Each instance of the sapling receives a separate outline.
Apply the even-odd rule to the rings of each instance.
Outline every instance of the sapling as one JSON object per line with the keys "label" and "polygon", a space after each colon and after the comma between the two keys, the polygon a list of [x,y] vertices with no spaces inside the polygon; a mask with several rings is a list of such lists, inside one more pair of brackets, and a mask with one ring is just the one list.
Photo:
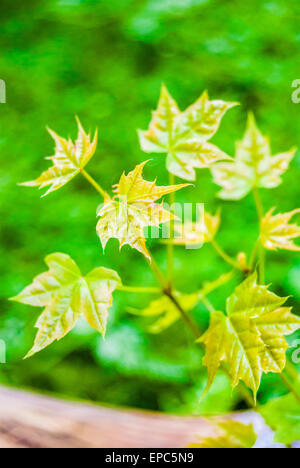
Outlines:
{"label": "sapling", "polygon": [[[170,185],[160,187],[156,181],[148,182],[142,175],[147,161],[142,162],[127,174],[123,173],[109,194],[87,171],[86,166],[95,153],[97,144],[97,131],[93,137],[85,132],[78,118],[78,136],[75,142],[63,138],[49,130],[55,142],[55,154],[50,158],[52,165],[36,179],[21,185],[48,188],[44,196],[61,188],[79,173],[84,176],[102,198],[103,202],[97,212],[98,219],[96,229],[103,248],[111,238],[117,238],[121,246],[127,244],[146,260],[158,282],[158,287],[139,287],[123,285],[117,272],[99,266],[85,276],[68,255],[59,252],[46,256],[47,271],[39,275],[13,301],[45,308],[36,324],[38,331],[34,345],[26,357],[30,357],[55,341],[64,337],[75,325],[79,317],[84,317],[92,327],[104,336],[106,332],[113,291],[117,289],[129,293],[152,293],[156,296],[144,310],[131,309],[131,313],[155,318],[148,331],[159,333],[182,319],[194,335],[196,344],[205,347],[203,364],[208,370],[207,393],[219,371],[225,372],[250,406],[255,407],[262,374],[278,373],[290,392],[288,397],[294,412],[300,417],[300,395],[297,371],[287,360],[286,353],[288,346],[285,336],[300,329],[300,320],[286,304],[288,298],[277,296],[265,282],[266,250],[282,249],[300,251],[300,247],[292,241],[300,235],[300,226],[289,222],[300,210],[295,209],[287,213],[278,213],[276,207],[265,211],[260,196],[260,189],[277,187],[295,154],[296,148],[272,156],[269,140],[259,131],[253,115],[249,114],[246,131],[241,141],[236,144],[236,153],[234,159],[209,141],[217,131],[226,112],[238,103],[219,100],[210,100],[206,92],[194,103],[182,112],[164,85],[162,87],[157,109],[153,113],[148,129],[138,131],[140,145],[143,152],[165,154]],[[259,221],[259,238],[249,255],[239,251],[234,258],[225,252],[216,239],[221,225],[221,211],[212,214],[205,210],[199,221],[181,219],[163,205],[162,198],[168,195],[169,207],[174,205],[176,191],[185,189],[203,168],[209,168],[215,183],[222,188],[217,197],[227,200],[239,200],[252,192]],[[174,283],[174,248],[189,247],[208,242],[230,267],[230,271],[211,282],[206,282],[201,290],[188,294],[178,290]],[[155,260],[146,244],[145,228],[158,227],[164,223],[170,223],[170,239],[165,239],[168,269],[166,275]],[[220,286],[230,281],[237,270],[241,276],[241,282],[224,301],[223,311],[216,310],[207,296]],[[204,303],[210,314],[210,323],[207,331],[201,330],[189,313],[200,302]],[[256,440],[250,428],[247,433],[247,445]],[[238,424],[228,424],[224,429],[240,430]],[[292,438],[300,438],[300,422]],[[177,185],[176,176],[186,181]],[[273,424],[274,429],[281,433],[282,429]],[[272,416],[279,426],[281,419]],[[261,412],[268,416],[268,408]]]}

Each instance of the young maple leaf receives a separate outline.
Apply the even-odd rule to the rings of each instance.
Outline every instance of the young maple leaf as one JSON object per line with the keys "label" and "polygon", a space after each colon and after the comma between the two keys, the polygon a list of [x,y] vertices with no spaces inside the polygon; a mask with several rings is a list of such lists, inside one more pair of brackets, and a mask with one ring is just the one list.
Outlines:
{"label": "young maple leaf", "polygon": [[218,194],[221,199],[239,200],[248,194],[254,187],[271,188],[277,187],[282,181],[281,176],[287,169],[296,152],[296,148],[293,148],[289,151],[272,156],[269,139],[262,135],[257,126],[253,115],[249,113],[246,131],[242,140],[236,144],[236,153],[234,161],[214,164],[211,169],[214,180],[214,182],[223,188]]}
{"label": "young maple leaf", "polygon": [[206,347],[206,352],[203,362],[208,368],[208,379],[207,390],[209,389],[223,360],[229,367],[229,373],[234,387],[242,380],[253,392],[255,397],[260,384],[262,374],[271,372],[280,373],[284,369],[286,362],[286,352],[288,345],[284,336],[292,333],[300,328],[300,318],[291,313],[291,308],[281,306],[286,302],[287,298],[282,298],[269,291],[267,286],[257,285],[257,277],[256,273],[248,278],[236,288],[234,292],[227,300],[227,315],[217,312],[211,314],[210,326],[206,332],[198,341],[204,343]]}
{"label": "young maple leaf", "polygon": [[186,222],[183,224],[175,224],[174,228],[175,234],[175,238],[169,241],[175,245],[195,246],[210,242],[215,236],[218,231],[220,224],[220,211],[218,210],[216,214],[212,215],[205,211],[199,222]]}
{"label": "young maple leaf", "polygon": [[120,278],[115,271],[102,267],[96,268],[87,275],[83,277],[77,265],[68,255],[61,253],[54,253],[46,257],[45,261],[50,270],[37,276],[31,285],[27,286],[23,291],[11,300],[25,304],[45,308],[35,325],[39,329],[33,347],[25,357],[29,357],[47,347],[55,340],[59,340],[72,330],[80,316],[84,317],[90,325],[104,336],[108,318],[108,311],[112,303],[112,293],[121,282]]}
{"label": "young maple leaf", "polygon": [[203,438],[201,437],[199,442],[192,443],[186,448],[251,448],[256,444],[257,436],[252,425],[246,425],[237,421],[229,420],[227,421],[221,421],[216,424],[217,434],[215,437],[207,437]]}
{"label": "young maple leaf", "polygon": [[270,250],[283,249],[294,251],[300,251],[300,246],[296,245],[291,239],[300,237],[300,227],[296,224],[289,224],[289,222],[294,215],[300,213],[300,209],[296,209],[291,212],[273,215],[275,208],[272,208],[261,221],[261,229],[260,238],[262,243],[265,248]]}
{"label": "young maple leaf", "polygon": [[46,193],[41,196],[45,196],[51,192],[57,190],[66,184],[78,174],[87,164],[95,153],[97,142],[97,129],[92,142],[91,139],[90,134],[86,134],[78,118],[76,117],[78,126],[78,136],[74,144],[71,139],[66,140],[58,135],[50,129],[47,129],[55,142],[55,155],[45,158],[52,160],[53,165],[36,179],[32,181],[22,183],[19,185],[32,187],[37,186],[41,189],[50,185],[50,187]]}
{"label": "young maple leaf", "polygon": [[195,168],[206,168],[217,161],[231,159],[228,155],[223,152],[216,146],[208,142],[218,129],[222,118],[229,108],[234,107],[237,103],[218,100],[210,101],[206,92],[192,105],[182,112],[179,109],[176,102],[169,93],[164,84],[162,87],[157,109],[153,113],[151,122],[147,131],[138,130],[141,149],[147,153],[167,153],[167,159],[166,163],[168,171],[186,180],[195,180]]}
{"label": "young maple leaf", "polygon": [[161,224],[169,221],[175,218],[173,214],[164,209],[162,204],[154,203],[160,198],[165,195],[187,186],[189,184],[182,184],[166,186],[156,186],[156,181],[150,182],[143,179],[142,172],[147,160],[139,165],[127,175],[123,174],[120,179],[114,190],[115,194],[113,198],[107,196],[103,204],[99,209],[97,214],[100,218],[97,224],[97,232],[104,248],[110,238],[118,238],[121,247],[126,244],[139,251],[147,258],[151,260],[146,244],[144,233],[144,228],[151,226],[157,227]]}

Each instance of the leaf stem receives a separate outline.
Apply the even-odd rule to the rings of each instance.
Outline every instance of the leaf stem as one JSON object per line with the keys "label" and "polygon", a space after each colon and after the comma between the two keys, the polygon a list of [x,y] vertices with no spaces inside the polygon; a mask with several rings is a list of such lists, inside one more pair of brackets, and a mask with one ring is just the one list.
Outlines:
{"label": "leaf stem", "polygon": [[201,336],[202,332],[198,327],[195,322],[191,319],[189,315],[182,307],[179,303],[177,299],[171,291],[165,290],[164,293],[173,303],[181,314],[182,318],[189,327],[191,331],[192,331],[196,338],[200,338],[198,337]]}
{"label": "leaf stem", "polygon": [[[260,246],[259,251],[259,281],[262,286],[265,282],[265,251],[263,246],[260,241],[260,237],[259,239]],[[264,210],[261,198],[258,190],[257,187],[253,187],[253,192],[256,208],[257,213],[259,221],[259,227],[261,226],[261,222],[264,216]]]}
{"label": "leaf stem", "polygon": [[294,365],[289,361],[287,359],[285,370],[287,374],[291,380],[298,380],[299,376],[298,372]]}
{"label": "leaf stem", "polygon": [[254,187],[253,190],[254,197],[259,221],[260,223],[264,215],[264,210],[261,198],[257,187]]}
{"label": "leaf stem", "polygon": [[243,271],[242,267],[233,259],[229,256],[217,242],[214,238],[213,240],[212,238],[211,243],[213,247],[223,260],[231,266],[238,270]]}
{"label": "leaf stem", "polygon": [[257,240],[252,253],[251,255],[250,264],[250,270],[252,273],[255,268],[255,261],[259,251],[260,247],[260,238],[257,239],[259,240]]}
{"label": "leaf stem", "polygon": [[[172,242],[167,243],[167,248],[168,270],[168,279],[171,284],[173,280],[173,275],[174,253],[174,246]],[[174,207],[175,199],[175,194],[173,191],[169,196],[169,201],[170,207],[171,209],[173,205]],[[172,241],[174,234],[174,220],[170,220],[170,238]],[[175,185],[175,175],[169,172],[169,185]]]}
{"label": "leaf stem", "polygon": [[300,403],[300,395],[294,386],[289,380],[286,376],[284,370],[280,375],[279,373],[280,378],[285,385],[289,390],[295,396],[296,400]]}
{"label": "leaf stem", "polygon": [[201,296],[201,301],[205,306],[210,313],[212,313],[216,312],[215,308],[213,306],[209,300],[208,301],[207,297],[203,296],[202,298]]}
{"label": "leaf stem", "polygon": [[167,289],[169,286],[167,281],[160,269],[158,265],[153,256],[149,253],[150,257],[150,259],[147,259],[147,262],[152,271],[154,275],[157,279],[163,290]]}
{"label": "leaf stem", "polygon": [[265,284],[265,251],[263,246],[260,247],[259,262],[260,267],[259,270],[259,281],[261,285]]}
{"label": "leaf stem", "polygon": [[[151,255],[151,261],[147,261],[150,267],[160,283],[162,287],[163,294],[167,296],[172,302],[181,314],[182,318],[190,329],[196,338],[200,338],[198,337],[201,336],[202,332],[190,317],[188,313],[182,308],[177,299],[174,295],[171,289],[169,284],[164,277],[153,257]],[[250,407],[255,407],[255,402],[253,397],[250,391],[244,386],[240,384],[238,388],[243,399],[248,403]],[[213,306],[210,302],[206,297],[202,296],[201,301],[209,307],[210,312],[214,312],[215,310]],[[227,369],[222,366],[223,370],[229,375]]]}
{"label": "leaf stem", "polygon": [[162,289],[162,293],[168,297],[173,303],[180,313],[183,319],[195,336],[197,338],[203,333],[201,332],[185,310],[182,307],[179,303],[173,292],[170,284],[164,276],[157,264],[152,255],[151,256],[151,261],[147,261],[154,274],[158,280],[161,285]]}
{"label": "leaf stem", "polygon": [[80,170],[81,173],[88,181],[97,191],[104,199],[106,193],[98,183],[83,169]]}

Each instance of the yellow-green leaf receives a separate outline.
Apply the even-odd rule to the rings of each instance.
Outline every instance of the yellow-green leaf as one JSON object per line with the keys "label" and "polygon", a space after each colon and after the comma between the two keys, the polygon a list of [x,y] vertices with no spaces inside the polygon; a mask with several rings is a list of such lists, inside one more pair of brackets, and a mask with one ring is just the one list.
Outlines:
{"label": "yellow-green leaf", "polygon": [[288,348],[288,344],[284,336],[294,332],[300,328],[300,318],[291,313],[291,308],[285,307],[281,307],[273,311],[260,313],[257,317],[253,318],[254,323],[260,334],[261,339],[264,344],[263,352],[261,354],[261,364],[262,368],[265,373],[272,372],[277,373],[281,373],[285,367],[286,363],[286,351]]}
{"label": "yellow-green leaf", "polygon": [[200,247],[203,243],[207,243],[212,241],[218,231],[220,224],[221,219],[220,216],[220,211],[218,210],[216,214],[212,215],[205,211],[198,222],[186,222],[183,224],[175,224],[174,229],[175,233],[174,238],[169,241],[176,245],[195,246],[199,245]]}
{"label": "yellow-green leaf", "polygon": [[206,348],[206,353],[202,363],[208,367],[208,381],[206,391],[210,388],[222,362],[229,364],[229,373],[232,381],[233,387],[237,386],[240,380],[243,380],[248,387],[252,389],[255,396],[259,386],[262,372],[260,366],[260,354],[263,348],[263,344],[254,325],[246,314],[237,314],[231,317],[226,317],[222,312],[215,312],[211,314],[210,328],[207,331],[198,341],[204,343]]}
{"label": "yellow-green leaf", "polygon": [[181,113],[176,102],[169,93],[165,85],[162,84],[160,96],[157,108],[152,114],[152,118],[148,130],[146,131],[139,130],[140,143],[143,151],[147,153],[158,152],[158,153],[165,152],[169,146],[169,142],[173,132],[174,118]]}
{"label": "yellow-green leaf", "polygon": [[32,181],[22,183],[20,185],[33,187],[37,186],[41,189],[45,187],[50,186],[49,190],[42,196],[45,196],[51,192],[57,190],[63,186],[76,176],[87,164],[94,154],[97,146],[97,130],[92,142],[90,134],[86,134],[78,118],[77,117],[78,129],[78,136],[74,144],[71,139],[66,140],[58,135],[53,131],[49,129],[48,130],[55,142],[55,152],[54,156],[45,158],[52,160],[52,166],[44,172],[36,179]]}
{"label": "yellow-green leaf", "polygon": [[184,140],[175,145],[172,151],[169,152],[166,160],[166,164],[168,171],[181,178],[188,180],[195,180],[196,176],[195,169],[199,168],[200,169],[208,168],[218,161],[227,160],[231,160],[230,157],[216,146],[206,141],[199,141],[196,139]]}
{"label": "yellow-green leaf", "polygon": [[80,316],[85,317],[89,324],[104,336],[106,329],[109,308],[112,302],[112,293],[117,286],[121,284],[120,278],[115,271],[102,267],[96,268],[84,277],[76,264],[68,255],[61,253],[54,253],[46,257],[45,261],[50,270],[37,276],[31,285],[27,286],[21,293],[11,300],[38,307],[46,307],[36,323],[38,331],[33,348],[29,352],[26,357],[29,357],[45,348],[54,341],[63,338],[75,325]]}
{"label": "yellow-green leaf", "polygon": [[200,441],[189,445],[188,448],[218,448],[222,449],[229,448],[251,448],[256,444],[257,436],[252,425],[246,425],[237,421],[229,420],[228,421],[220,422],[216,425],[217,433],[216,437],[212,437],[200,438]]}
{"label": "yellow-green leaf", "polygon": [[286,364],[286,352],[288,345],[284,337],[294,332],[300,328],[300,318],[291,313],[291,308],[287,307],[282,307],[288,298],[282,298],[268,290],[268,286],[262,286],[257,284],[256,274],[254,274],[237,287],[234,294],[228,299],[227,306],[227,310],[229,314],[240,314],[243,310],[249,315],[259,334],[264,346],[260,354],[261,369],[265,373],[271,372],[278,373],[282,372]]}
{"label": "yellow-green leaf", "polygon": [[139,251],[150,260],[150,256],[147,250],[144,232],[144,228],[151,226],[157,227],[161,224],[174,219],[174,215],[165,209],[162,204],[155,203],[158,199],[167,194],[178,190],[188,185],[182,184],[167,186],[156,186],[156,181],[150,182],[143,179],[142,174],[146,161],[139,165],[127,175],[123,174],[119,182],[115,187],[115,195],[112,199],[107,196],[103,204],[98,211],[97,215],[100,218],[97,224],[97,232],[104,248],[110,238],[118,238],[121,247],[126,244]]}
{"label": "yellow-green leaf", "polygon": [[198,341],[205,344],[206,352],[203,363],[208,367],[208,379],[207,390],[209,389],[222,362],[226,363],[229,367],[229,373],[234,387],[242,380],[253,392],[255,397],[260,384],[262,373],[275,372],[281,372],[285,366],[286,360],[285,352],[288,347],[284,336],[292,333],[300,328],[300,318],[292,314],[290,308],[282,307],[287,298],[282,298],[269,291],[266,286],[257,285],[257,274],[253,274],[237,287],[234,292],[227,300],[227,315],[217,312],[211,314],[210,326],[206,332]]}
{"label": "yellow-green leaf", "polygon": [[236,144],[236,153],[234,161],[214,164],[211,169],[213,174],[214,182],[223,188],[218,195],[221,199],[239,200],[248,194],[254,187],[271,188],[277,187],[282,181],[281,177],[288,167],[296,152],[296,148],[293,148],[289,151],[272,156],[269,139],[261,134],[257,126],[253,115],[249,114],[246,131],[242,140]]}
{"label": "yellow-green leaf", "polygon": [[273,215],[275,209],[273,207],[261,221],[261,231],[260,235],[261,241],[265,248],[271,250],[282,249],[294,251],[300,251],[300,247],[290,240],[300,237],[300,227],[296,224],[289,224],[289,222],[294,215],[300,213],[300,209],[296,209],[290,212]]}
{"label": "yellow-green leaf", "polygon": [[222,118],[228,109],[236,105],[236,103],[228,102],[217,100],[210,101],[206,92],[192,105],[181,113],[176,102],[171,96],[163,84],[157,108],[153,113],[149,127],[147,131],[138,130],[141,149],[147,153],[167,153],[167,159],[166,163],[168,171],[186,180],[195,180],[195,168],[206,168],[217,161],[231,159],[228,155],[223,152],[216,146],[208,142],[218,130]]}
{"label": "yellow-green leaf", "polygon": [[209,141],[217,131],[220,125],[222,119],[225,114],[230,108],[234,107],[239,103],[233,102],[227,102],[220,100],[214,100],[210,101],[207,91],[204,91],[198,100],[174,118],[174,136],[177,142],[187,139],[187,137],[194,138],[199,138],[203,141]]}

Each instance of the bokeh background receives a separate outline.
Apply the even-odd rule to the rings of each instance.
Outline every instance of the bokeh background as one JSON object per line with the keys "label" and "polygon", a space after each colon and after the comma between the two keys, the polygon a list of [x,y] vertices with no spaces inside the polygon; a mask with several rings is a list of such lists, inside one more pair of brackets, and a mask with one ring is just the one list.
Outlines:
{"label": "bokeh background", "polygon": [[[41,310],[7,301],[46,268],[42,260],[47,254],[58,251],[70,254],[85,272],[96,266],[104,265],[116,269],[127,285],[155,285],[142,255],[125,247],[119,254],[117,241],[110,241],[104,256],[95,231],[96,208],[101,199],[80,176],[60,190],[40,200],[38,190],[19,187],[16,183],[35,178],[49,165],[42,157],[53,154],[53,143],[45,128],[46,124],[64,136],[76,136],[75,113],[79,116],[86,128],[99,128],[100,140],[97,152],[88,167],[89,172],[107,189],[117,182],[122,170],[129,170],[148,157],[139,150],[136,129],[146,127],[158,97],[160,85],[164,81],[183,109],[192,102],[207,88],[212,98],[241,101],[241,106],[228,112],[213,142],[232,155],[235,141],[243,134],[247,110],[253,110],[263,131],[270,135],[274,153],[300,145],[300,106],[291,102],[292,81],[299,78],[300,16],[298,0],[271,0],[231,0],[102,0],[1,0],[0,76],[7,84],[7,103],[0,105],[0,155],[1,163],[0,186],[1,243],[0,248],[0,338],[7,342],[7,365],[0,365],[0,383],[112,404],[182,413],[210,413],[239,408],[243,405],[225,377],[220,374],[208,396],[198,404],[206,379],[206,371],[201,366],[201,351],[193,345],[193,339],[179,322],[157,337],[146,333],[146,321],[128,314],[127,307],[144,307],[151,297],[116,292],[105,341],[82,322],[65,339],[26,361],[21,360],[32,344],[35,335],[34,324]],[[218,242],[231,254],[251,250],[257,235],[257,219],[251,195],[240,202],[219,202],[208,170],[199,171],[196,184],[177,195],[180,200],[205,202],[211,212],[221,203],[223,220]],[[176,287],[185,292],[196,291],[206,280],[212,280],[229,269],[207,244],[201,250],[176,250]],[[268,253],[267,279],[279,295],[292,295],[290,302],[299,314],[300,278],[300,260],[296,253]],[[280,188],[262,192],[265,207],[279,206],[282,211],[299,207],[299,177],[300,159],[298,153]],[[157,176],[159,184],[168,183],[164,155],[155,155],[145,171],[148,180]],[[262,402],[285,391],[276,376],[270,375],[263,380],[259,396]],[[232,282],[209,297],[217,308],[224,308],[225,299],[235,286]],[[154,254],[162,269],[166,267],[165,248],[157,242],[150,242]],[[198,305],[192,314],[203,328],[208,324],[208,314],[203,306]]]}

